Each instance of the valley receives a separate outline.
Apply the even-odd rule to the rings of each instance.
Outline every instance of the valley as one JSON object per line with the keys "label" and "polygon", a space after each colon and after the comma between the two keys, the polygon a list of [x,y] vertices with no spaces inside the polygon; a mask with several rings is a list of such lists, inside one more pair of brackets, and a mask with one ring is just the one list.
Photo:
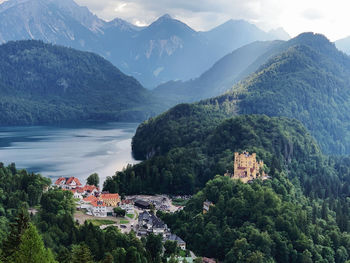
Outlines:
{"label": "valley", "polygon": [[0,263],[290,263],[350,263],[350,114],[350,47],[347,29],[334,26],[330,32],[327,26],[331,20],[336,25],[337,17],[328,16],[337,5],[325,9],[325,4],[293,3],[261,1],[256,6],[253,2],[225,1],[211,2],[127,1],[86,1],[87,8],[72,0],[0,0]]}

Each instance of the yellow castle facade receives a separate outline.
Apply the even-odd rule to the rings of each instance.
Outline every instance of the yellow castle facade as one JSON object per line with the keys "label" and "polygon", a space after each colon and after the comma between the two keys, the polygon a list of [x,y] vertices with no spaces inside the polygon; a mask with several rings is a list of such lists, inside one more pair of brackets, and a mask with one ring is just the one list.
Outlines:
{"label": "yellow castle facade", "polygon": [[264,164],[263,160],[258,162],[256,159],[256,153],[249,154],[249,152],[245,152],[241,153],[235,152],[234,155],[234,172],[233,176],[230,176],[234,179],[238,179],[246,183],[249,181],[256,179],[260,177],[265,179],[265,174],[263,170]]}

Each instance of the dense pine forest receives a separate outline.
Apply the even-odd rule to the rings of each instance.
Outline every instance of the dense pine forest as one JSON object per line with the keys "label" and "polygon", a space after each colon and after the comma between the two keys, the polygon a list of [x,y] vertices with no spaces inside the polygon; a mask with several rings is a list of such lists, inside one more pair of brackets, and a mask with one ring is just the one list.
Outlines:
{"label": "dense pine forest", "polygon": [[110,63],[101,57],[92,53],[79,51],[72,49],[44,43],[40,41],[19,41],[15,42],[9,42],[0,46],[0,94],[1,98],[0,105],[0,125],[26,125],[48,123],[58,123],[64,121],[89,120],[108,121],[141,121],[165,109],[161,102],[154,99],[149,91],[144,88],[133,78],[125,75]]}

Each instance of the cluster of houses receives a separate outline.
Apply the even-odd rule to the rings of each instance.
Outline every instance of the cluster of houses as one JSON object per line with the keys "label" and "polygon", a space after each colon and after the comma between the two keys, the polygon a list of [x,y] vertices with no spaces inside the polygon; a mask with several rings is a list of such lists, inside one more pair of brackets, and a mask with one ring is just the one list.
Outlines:
{"label": "cluster of houses", "polygon": [[99,188],[93,185],[82,185],[78,178],[74,177],[67,178],[61,177],[56,180],[55,185],[60,188],[72,192],[74,197],[80,200],[78,209],[86,209],[88,215],[99,217],[106,217],[109,215],[113,215],[113,208],[118,207],[118,206],[126,211],[126,214],[134,214],[135,212],[134,208],[136,207],[143,211],[138,215],[138,223],[135,229],[137,234],[139,237],[146,236],[151,233],[158,235],[162,235],[164,242],[168,240],[176,242],[181,249],[186,250],[186,243],[181,238],[174,234],[172,234],[166,224],[154,214],[148,211],[152,206],[166,211],[163,202],[149,202],[142,200],[125,200],[121,201],[119,194],[113,194],[102,192],[100,192]]}
{"label": "cluster of houses", "polygon": [[138,224],[137,235],[140,236],[146,236],[151,233],[155,234],[156,235],[161,235],[163,238],[164,242],[168,240],[171,241],[175,241],[179,247],[183,250],[186,250],[186,243],[181,238],[176,235],[171,233],[170,230],[164,222],[155,215],[152,213],[148,211],[143,211],[145,212],[140,213],[138,219]]}
{"label": "cluster of houses", "polygon": [[66,177],[61,177],[56,180],[55,185],[60,188],[69,191],[73,193],[74,198],[80,199],[79,203],[80,205],[79,209],[86,209],[88,215],[99,217],[106,217],[108,215],[113,213],[113,208],[119,206],[121,200],[119,194],[112,194],[99,191],[99,188],[93,185],[88,185],[82,186],[82,185],[78,178],[74,177],[64,178]]}

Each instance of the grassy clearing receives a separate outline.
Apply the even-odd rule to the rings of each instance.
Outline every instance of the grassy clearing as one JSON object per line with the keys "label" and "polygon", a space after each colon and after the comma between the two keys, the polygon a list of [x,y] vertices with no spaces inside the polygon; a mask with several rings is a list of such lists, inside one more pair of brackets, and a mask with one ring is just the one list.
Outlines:
{"label": "grassy clearing", "polygon": [[130,222],[127,220],[120,220],[120,224],[128,224]]}
{"label": "grassy clearing", "polygon": [[87,220],[88,223],[92,223],[95,226],[107,225],[114,224],[115,222],[111,220],[101,219],[91,219]]}
{"label": "grassy clearing", "polygon": [[135,218],[134,217],[134,214],[127,214],[126,216],[130,218],[131,219]]}
{"label": "grassy clearing", "polygon": [[186,206],[186,205],[188,201],[189,200],[177,199],[173,199],[172,202],[173,205],[176,206]]}

